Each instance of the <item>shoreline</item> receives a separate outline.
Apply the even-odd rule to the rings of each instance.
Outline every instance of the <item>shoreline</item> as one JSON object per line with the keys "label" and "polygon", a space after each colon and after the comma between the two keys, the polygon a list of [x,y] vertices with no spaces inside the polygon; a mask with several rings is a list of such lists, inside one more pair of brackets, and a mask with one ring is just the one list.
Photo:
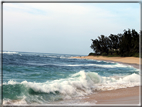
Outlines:
{"label": "shoreline", "polygon": [[86,59],[97,60],[102,61],[113,62],[120,63],[126,65],[130,65],[134,67],[135,68],[140,69],[140,65],[139,60],[141,59],[134,57],[112,57],[98,56],[79,56],[75,57],[71,57],[71,58],[80,59]]}
{"label": "shoreline", "polygon": [[[83,100],[84,102],[88,102],[93,104],[94,103],[98,105],[107,104],[126,104],[130,105],[131,104],[140,105],[141,103],[141,96],[140,98],[141,91],[140,93],[141,89],[141,86],[136,86],[134,87],[122,88],[114,90],[104,91],[99,91],[96,93],[89,95],[84,99]],[[80,59],[87,59],[103,61],[112,62],[121,63],[121,64],[133,66],[135,68],[140,69],[140,65],[139,60],[141,59],[134,57],[112,57],[96,56],[79,56],[75,57],[71,57],[71,58]]]}

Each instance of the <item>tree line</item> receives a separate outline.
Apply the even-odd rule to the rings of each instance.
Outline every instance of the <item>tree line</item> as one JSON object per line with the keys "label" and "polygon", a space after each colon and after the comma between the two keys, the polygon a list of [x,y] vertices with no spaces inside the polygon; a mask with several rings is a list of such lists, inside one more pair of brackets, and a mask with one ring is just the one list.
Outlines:
{"label": "tree line", "polygon": [[124,30],[124,33],[122,34],[120,33],[116,35],[115,34],[111,34],[108,36],[106,36],[102,35],[97,37],[99,38],[94,40],[92,39],[91,38],[92,42],[92,43],[90,47],[91,47],[92,50],[93,48],[94,53],[90,53],[89,55],[95,55],[112,56],[124,56],[122,57],[129,56],[133,56],[138,57],[139,55],[139,39],[140,33],[136,32],[135,29],[130,30],[129,28],[128,30]]}

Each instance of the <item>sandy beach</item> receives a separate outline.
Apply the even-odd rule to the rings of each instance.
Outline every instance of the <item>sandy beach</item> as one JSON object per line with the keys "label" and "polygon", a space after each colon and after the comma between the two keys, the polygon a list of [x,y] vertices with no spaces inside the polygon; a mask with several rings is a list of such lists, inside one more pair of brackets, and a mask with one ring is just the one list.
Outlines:
{"label": "sandy beach", "polygon": [[136,105],[140,104],[140,100],[139,96],[140,92],[139,89],[141,88],[137,86],[135,87],[124,88],[120,89],[107,91],[101,91],[88,96],[86,96],[88,97],[84,99],[84,102],[88,102],[93,103],[96,101],[97,101],[96,104],[138,104]]}
{"label": "sandy beach", "polygon": [[87,59],[100,60],[113,62],[117,62],[125,64],[130,65],[134,67],[139,69],[140,59],[136,57],[111,57],[97,56],[80,56],[82,57],[78,56],[76,57],[70,57],[72,58],[83,59]]}
{"label": "sandy beach", "polygon": [[[99,104],[126,104],[131,105],[129,104],[141,105],[141,87],[137,86],[136,87],[132,87],[119,89],[107,91],[100,91],[91,95],[87,96],[88,97],[84,99],[84,102],[87,102]],[[139,69],[140,62],[139,64],[139,58],[133,57],[111,57],[95,56],[81,56],[83,57],[77,56],[79,57],[73,57],[71,58],[84,59],[88,59],[101,60],[113,62],[118,62],[124,64],[130,65],[138,69]]]}
{"label": "sandy beach", "polygon": [[134,64],[139,64],[139,58],[135,57],[111,57],[97,56],[80,56],[82,57],[79,56],[77,57],[71,57],[74,58],[84,59],[88,59],[101,60],[105,60],[112,61],[125,63]]}

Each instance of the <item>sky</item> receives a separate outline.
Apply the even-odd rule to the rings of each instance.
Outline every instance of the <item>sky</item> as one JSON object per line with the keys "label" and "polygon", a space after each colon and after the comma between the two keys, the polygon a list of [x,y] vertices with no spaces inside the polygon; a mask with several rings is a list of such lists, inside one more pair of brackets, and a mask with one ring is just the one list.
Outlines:
{"label": "sky", "polygon": [[90,47],[92,43],[91,39],[97,39],[101,35],[109,36],[110,34],[114,34],[123,33],[123,29],[129,30],[128,29],[135,29],[138,33],[140,30],[140,3],[3,3],[3,50],[8,51],[36,52],[47,53],[75,54],[80,55],[86,55],[94,51]]}

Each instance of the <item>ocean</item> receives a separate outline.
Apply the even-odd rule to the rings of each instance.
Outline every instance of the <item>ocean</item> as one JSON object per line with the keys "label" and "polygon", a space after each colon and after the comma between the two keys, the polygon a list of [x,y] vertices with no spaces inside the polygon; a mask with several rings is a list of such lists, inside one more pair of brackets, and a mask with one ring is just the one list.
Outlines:
{"label": "ocean", "polygon": [[[23,52],[17,52],[3,51],[3,63],[2,67],[3,75],[2,77],[3,81],[3,85],[0,85],[0,89],[2,86],[3,102],[4,105],[10,104],[11,105],[33,105],[68,104],[83,104],[81,100],[89,95],[98,91],[113,90],[121,88],[124,88],[138,86],[140,85],[140,70],[133,67],[129,65],[126,65],[114,62],[109,62],[96,60],[78,59],[70,58],[76,56],[83,56],[81,55],[58,54],[50,53],[45,53]],[[87,104],[90,102],[83,102]]]}

